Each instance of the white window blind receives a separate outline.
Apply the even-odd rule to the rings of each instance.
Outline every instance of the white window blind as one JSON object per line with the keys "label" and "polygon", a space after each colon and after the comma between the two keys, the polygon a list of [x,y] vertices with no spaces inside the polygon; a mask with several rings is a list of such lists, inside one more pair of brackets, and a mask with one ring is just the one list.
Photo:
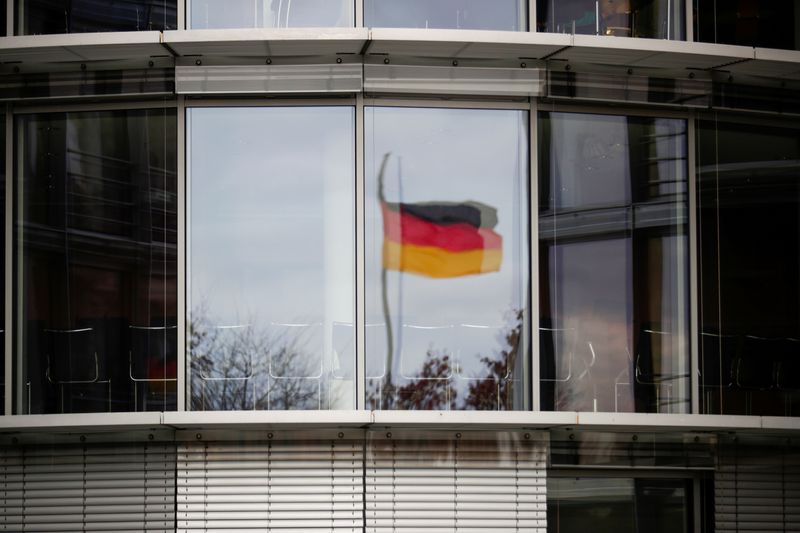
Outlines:
{"label": "white window blind", "polygon": [[546,531],[546,442],[531,435],[504,434],[493,440],[482,440],[466,437],[405,439],[376,433],[369,442],[366,473],[366,531],[372,533],[401,531],[405,533],[446,531],[450,532],[491,531],[495,532]]}
{"label": "white window blind", "polygon": [[361,441],[330,440],[313,442],[279,441],[260,443],[192,443],[180,445],[178,449],[178,532],[220,531],[233,532],[257,530],[275,532],[363,532],[363,446]]}
{"label": "white window blind", "polygon": [[26,446],[0,449],[0,531],[121,531],[174,531],[175,456],[173,445],[144,444],[73,445],[61,445],[48,446]]}
{"label": "white window blind", "polygon": [[734,455],[720,457],[720,462],[715,473],[715,529],[718,533],[751,531],[774,532],[800,532],[800,450],[795,449],[793,455],[778,448],[759,448],[749,449],[738,449]]}

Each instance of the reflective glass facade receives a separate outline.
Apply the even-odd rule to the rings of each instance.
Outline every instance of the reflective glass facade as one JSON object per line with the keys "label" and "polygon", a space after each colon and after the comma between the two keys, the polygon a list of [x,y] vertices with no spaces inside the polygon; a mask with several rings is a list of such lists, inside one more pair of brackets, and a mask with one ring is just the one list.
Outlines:
{"label": "reflective glass facade", "polygon": [[175,409],[177,389],[177,233],[176,120],[174,110],[157,109],[101,112],[47,113],[18,116],[16,125],[17,157],[14,240],[15,262],[15,350],[17,410],[18,414],[164,410]]}
{"label": "reflective glass facade", "polygon": [[214,28],[281,28],[304,27],[341,27],[354,26],[354,5],[352,0],[288,0],[284,1],[260,0],[254,2],[250,0],[188,0],[186,5],[188,10],[187,27],[195,29]]}
{"label": "reflective glass facade", "polygon": [[800,318],[799,53],[794,48],[795,3],[648,1],[456,1],[295,0],[68,3],[5,1],[6,33],[84,33],[0,38],[1,160],[0,210],[4,218],[2,394],[5,412],[0,418],[0,530],[205,531],[487,531],[506,533],[589,530],[679,532],[800,531],[800,425]]}
{"label": "reflective glass facade", "polygon": [[177,28],[177,0],[118,0],[110,2],[98,0],[16,0],[17,34],[26,35],[69,33],[83,33],[117,31],[146,31],[150,30],[163,31]]}
{"label": "reflective glass facade", "polygon": [[775,0],[768,2],[749,0],[742,0],[727,2],[717,2],[713,0],[694,0],[695,39],[704,42],[795,50],[800,49],[800,3],[796,0]]}
{"label": "reflective glass facade", "polygon": [[191,362],[191,408],[195,410],[308,409],[354,409],[355,344],[354,339],[354,115],[352,107],[287,107],[283,108],[227,108],[191,109],[188,122],[190,208],[188,356]]}
{"label": "reflective glass facade", "polygon": [[444,2],[431,2],[424,0],[364,0],[364,13],[365,25],[369,27],[433,28],[450,29],[469,29],[486,30],[523,31],[527,28],[525,3],[519,0],[448,0]]}
{"label": "reflective glass facade", "polygon": [[684,3],[678,0],[537,0],[537,30],[544,32],[664,39],[685,40],[684,23]]}
{"label": "reflective glass facade", "polygon": [[645,532],[674,533],[687,532],[693,530],[690,518],[691,483],[687,480],[649,479],[597,477],[550,477],[548,481],[548,531],[564,533],[582,532],[588,530],[634,533]]}
{"label": "reflective glass facade", "polygon": [[526,409],[530,387],[528,375],[528,243],[527,220],[528,130],[527,115],[521,111],[480,109],[428,109],[373,107],[365,109],[366,169],[366,344],[367,406],[376,409],[460,409],[499,410]]}
{"label": "reflective glass facade", "polygon": [[616,412],[688,412],[690,407],[688,311],[687,169],[686,120],[563,113],[541,113],[540,118],[539,200],[540,358],[543,409]]}
{"label": "reflective glass facade", "polygon": [[800,182],[797,178],[800,150],[797,127],[782,121],[737,119],[716,116],[698,122],[698,215],[700,246],[700,347],[703,412],[725,414],[796,416],[800,413],[800,295]]}

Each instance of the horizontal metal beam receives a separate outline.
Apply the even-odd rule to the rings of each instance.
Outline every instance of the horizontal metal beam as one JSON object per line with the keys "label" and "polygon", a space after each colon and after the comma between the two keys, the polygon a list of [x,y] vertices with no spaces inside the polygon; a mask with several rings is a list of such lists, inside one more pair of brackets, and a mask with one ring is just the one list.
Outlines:
{"label": "horizontal metal beam", "polygon": [[507,411],[503,412],[474,411],[238,411],[192,412],[102,413],[0,416],[0,433],[39,431],[81,431],[96,432],[123,431],[139,429],[235,429],[294,428],[301,429],[326,428],[431,428],[477,430],[570,428],[601,431],[698,432],[731,432],[775,434],[791,434],[800,432],[800,419],[787,417],[658,414],[644,413],[538,412]]}

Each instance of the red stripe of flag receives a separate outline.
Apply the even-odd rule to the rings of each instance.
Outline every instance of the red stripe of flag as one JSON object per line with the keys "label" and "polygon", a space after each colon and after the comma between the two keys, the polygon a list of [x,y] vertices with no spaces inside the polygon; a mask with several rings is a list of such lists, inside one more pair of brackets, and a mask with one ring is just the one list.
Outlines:
{"label": "red stripe of flag", "polygon": [[384,234],[385,238],[398,243],[435,247],[454,252],[488,249],[502,249],[502,237],[491,229],[483,228],[478,229],[467,223],[440,225],[424,220],[406,212],[394,210],[382,203]]}

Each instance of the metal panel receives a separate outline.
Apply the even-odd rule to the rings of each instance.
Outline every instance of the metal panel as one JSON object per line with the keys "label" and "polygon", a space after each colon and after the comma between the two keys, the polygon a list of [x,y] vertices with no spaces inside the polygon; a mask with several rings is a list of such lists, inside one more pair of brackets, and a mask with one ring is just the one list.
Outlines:
{"label": "metal panel", "polygon": [[538,96],[543,94],[545,78],[541,69],[460,67],[369,64],[364,66],[364,88],[367,92],[448,94],[471,95],[515,96]]}
{"label": "metal panel", "polygon": [[34,530],[39,531],[172,531],[174,527],[175,461],[174,446],[167,444],[91,446],[32,446],[0,449],[0,470],[2,497],[0,504],[0,531]]}
{"label": "metal panel", "polygon": [[370,30],[369,54],[418,57],[461,58],[474,58],[479,59],[492,58],[515,59],[521,58],[536,59],[547,56],[572,43],[572,36],[560,34],[471,30],[440,30],[381,28]]}
{"label": "metal panel", "polygon": [[163,32],[163,42],[180,56],[271,57],[294,56],[323,56],[339,54],[359,54],[369,35],[367,28],[326,28],[325,30],[302,28],[281,29],[257,29],[169,31]]}
{"label": "metal panel", "polygon": [[298,93],[349,93],[362,91],[362,66],[358,64],[320,64],[316,65],[280,65],[218,66],[176,66],[176,90],[178,94],[265,94]]}
{"label": "metal panel", "polygon": [[749,531],[787,532],[800,530],[800,466],[795,455],[779,448],[769,450],[761,448],[749,451],[745,448],[735,448],[732,456],[722,456],[714,478],[715,524],[717,533]]}
{"label": "metal panel", "polygon": [[374,433],[370,436],[365,470],[366,502],[366,531],[370,533],[389,531],[428,532],[469,530],[498,531],[546,531],[546,441],[537,435],[514,433],[501,433],[496,435],[442,434],[427,433],[399,438],[389,433]]}
{"label": "metal panel", "polygon": [[191,442],[178,447],[177,532],[225,530],[231,532],[255,529],[275,531],[297,530],[308,531],[353,531],[362,528],[363,488],[362,484],[363,454],[361,441],[330,440],[310,442],[282,441],[241,444]]}
{"label": "metal panel", "polygon": [[8,37],[0,40],[0,52],[3,62],[35,62],[52,63],[70,61],[78,62],[86,61],[136,59],[147,58],[151,56],[163,56],[168,54],[160,43],[161,31],[142,31],[140,32],[120,32],[24,36]]}

